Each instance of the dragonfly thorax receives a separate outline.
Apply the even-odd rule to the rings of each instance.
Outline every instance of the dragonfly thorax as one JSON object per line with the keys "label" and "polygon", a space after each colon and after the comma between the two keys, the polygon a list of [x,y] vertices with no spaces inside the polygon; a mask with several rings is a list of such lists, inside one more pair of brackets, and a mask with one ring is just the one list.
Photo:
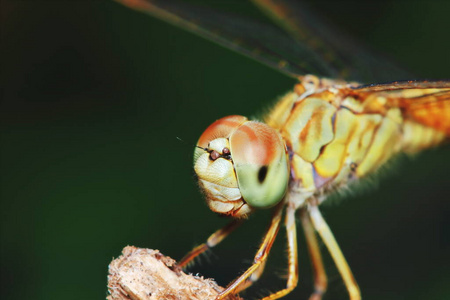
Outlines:
{"label": "dragonfly thorax", "polygon": [[208,205],[215,212],[236,217],[242,217],[247,215],[255,209],[272,207],[282,200],[287,190],[289,178],[289,167],[285,145],[279,133],[268,125],[254,121],[250,121],[246,118],[241,116],[229,116],[218,120],[208,127],[198,141],[194,156],[194,169],[198,177],[200,186],[204,191]]}

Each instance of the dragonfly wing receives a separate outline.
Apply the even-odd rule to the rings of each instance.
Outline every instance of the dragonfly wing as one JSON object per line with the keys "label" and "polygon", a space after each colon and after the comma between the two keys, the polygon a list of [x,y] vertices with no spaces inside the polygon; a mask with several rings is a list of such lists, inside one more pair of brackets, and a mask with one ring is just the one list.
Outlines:
{"label": "dragonfly wing", "polygon": [[425,80],[407,80],[403,81],[396,81],[385,83],[377,83],[365,85],[362,85],[352,88],[353,90],[362,92],[366,92],[391,91],[407,89],[430,89],[434,88],[439,89],[450,89],[450,80],[439,80],[435,81]]}
{"label": "dragonfly wing", "polygon": [[339,74],[338,78],[357,81],[374,82],[411,78],[411,74],[400,68],[386,58],[364,47],[342,32],[337,29],[325,20],[321,19],[315,14],[303,3],[297,0],[251,0],[256,4],[281,27],[291,34],[299,43],[305,44],[318,53],[334,72]]}
{"label": "dragonfly wing", "polygon": [[386,107],[397,107],[401,108],[403,116],[422,124],[436,129],[443,132],[450,137],[450,80],[434,81],[429,81],[423,80],[421,81],[399,81],[387,83],[366,85],[352,88],[353,92],[357,99],[368,99],[369,96],[380,96],[386,98]]}
{"label": "dragonfly wing", "polygon": [[311,73],[319,76],[339,78],[340,70],[330,65],[316,49],[302,40],[297,40],[291,35],[274,24],[262,15],[263,19],[252,16],[246,16],[220,11],[204,4],[201,6],[186,2],[182,2],[158,0],[115,0],[129,7],[148,13],[155,17],[213,41],[223,46],[257,60],[290,76],[295,77]]}

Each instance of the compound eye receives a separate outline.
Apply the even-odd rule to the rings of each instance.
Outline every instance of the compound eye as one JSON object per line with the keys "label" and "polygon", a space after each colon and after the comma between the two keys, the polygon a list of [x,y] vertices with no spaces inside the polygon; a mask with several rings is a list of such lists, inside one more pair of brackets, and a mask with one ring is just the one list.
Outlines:
{"label": "compound eye", "polygon": [[218,138],[227,138],[243,123],[247,121],[247,118],[243,116],[233,115],[232,116],[228,116],[220,119],[211,124],[203,133],[198,140],[197,145],[203,148],[207,148],[209,143],[214,140]]}
{"label": "compound eye", "polygon": [[238,180],[239,189],[244,199],[250,206],[258,208],[266,208],[275,205],[283,199],[287,189],[289,177],[289,168],[286,150],[284,143],[280,135],[272,128],[265,124],[257,122],[249,121],[240,126],[230,137],[230,148]]}
{"label": "compound eye", "polygon": [[[243,116],[231,115],[220,119],[211,124],[202,134],[199,139],[197,143],[194,154],[194,164],[201,155],[205,153],[209,148],[210,143],[218,139],[223,138],[227,138],[243,123],[247,121],[247,118]],[[215,160],[219,157],[215,158],[216,154],[210,154],[210,159]],[[216,149],[217,151],[220,151],[220,149]],[[229,150],[228,148],[222,148]]]}

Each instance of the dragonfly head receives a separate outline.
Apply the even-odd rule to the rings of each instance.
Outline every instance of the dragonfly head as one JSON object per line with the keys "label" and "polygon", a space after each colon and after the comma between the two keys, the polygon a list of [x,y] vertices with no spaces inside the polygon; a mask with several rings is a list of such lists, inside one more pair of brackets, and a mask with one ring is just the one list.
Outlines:
{"label": "dragonfly head", "polygon": [[286,148],[280,134],[266,124],[249,120],[242,116],[229,116],[218,120],[209,126],[200,137],[194,155],[194,169],[198,177],[199,184],[205,194],[208,205],[215,212],[236,217],[244,217],[257,208],[266,208],[274,206],[282,200],[286,192],[289,178],[289,168]]}

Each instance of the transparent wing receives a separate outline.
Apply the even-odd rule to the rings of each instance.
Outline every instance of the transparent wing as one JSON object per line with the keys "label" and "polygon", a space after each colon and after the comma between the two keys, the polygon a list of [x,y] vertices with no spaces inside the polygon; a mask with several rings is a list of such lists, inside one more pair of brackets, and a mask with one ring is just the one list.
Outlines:
{"label": "transparent wing", "polygon": [[433,89],[433,88],[445,90],[450,88],[450,80],[440,80],[436,81],[432,80],[433,81],[427,80],[407,80],[403,81],[396,81],[385,83],[377,83],[365,85],[361,85],[353,88],[353,90],[363,92],[379,92],[384,91],[384,92],[400,90],[407,89]]}
{"label": "transparent wing", "polygon": [[410,78],[411,74],[402,69],[381,55],[369,49],[358,43],[332,25],[312,12],[305,4],[297,0],[251,0],[257,5],[281,27],[285,29],[293,37],[300,43],[305,44],[319,54],[328,65],[339,74],[339,78],[358,81],[363,80],[366,82],[379,82]]}
{"label": "transparent wing", "polygon": [[239,13],[221,10],[213,7],[217,2],[209,1],[207,5],[203,2],[197,5],[185,1],[181,2],[159,0],[115,0],[134,9],[141,10],[153,16],[211,40],[217,43],[261,62],[286,74],[293,77],[310,73],[320,76],[370,82],[383,81],[409,77],[408,73],[397,67],[386,59],[376,55],[350,39],[323,20],[319,20],[302,2],[293,0],[251,0],[266,13],[278,26],[263,17],[254,14],[243,13],[241,8],[247,1],[242,1],[224,4],[229,8],[238,7]]}
{"label": "transparent wing", "polygon": [[323,58],[306,44],[298,43],[287,33],[268,20],[261,14],[262,18],[243,16],[237,13],[220,11],[204,4],[196,5],[188,2],[144,0],[116,0],[116,1],[134,9],[140,10],[167,22],[211,40],[219,44],[259,61],[292,77],[312,73],[320,76],[333,77],[339,76],[339,71],[333,68],[323,60]]}
{"label": "transparent wing", "polygon": [[365,85],[353,88],[355,99],[365,99],[371,96],[383,96],[386,100],[386,107],[401,107],[403,115],[425,125],[444,132],[450,137],[450,80],[434,81],[424,81],[401,81],[379,84]]}

